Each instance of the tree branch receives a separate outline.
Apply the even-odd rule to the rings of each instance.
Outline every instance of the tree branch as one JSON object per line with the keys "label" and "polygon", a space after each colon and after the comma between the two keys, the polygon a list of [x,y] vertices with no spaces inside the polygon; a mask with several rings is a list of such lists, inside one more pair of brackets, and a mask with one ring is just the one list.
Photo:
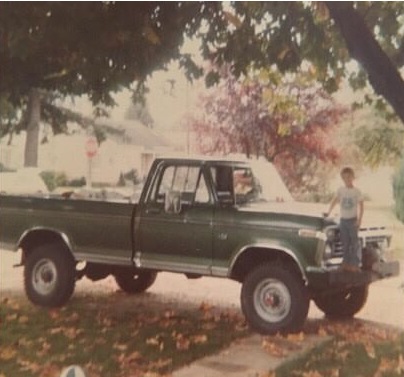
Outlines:
{"label": "tree branch", "polygon": [[368,74],[369,81],[376,93],[384,97],[391,105],[404,124],[404,82],[397,68],[389,57],[383,50],[366,24],[363,18],[354,8],[352,2],[337,2],[327,1],[326,5],[329,10],[331,16],[340,30],[351,56],[361,64]]}

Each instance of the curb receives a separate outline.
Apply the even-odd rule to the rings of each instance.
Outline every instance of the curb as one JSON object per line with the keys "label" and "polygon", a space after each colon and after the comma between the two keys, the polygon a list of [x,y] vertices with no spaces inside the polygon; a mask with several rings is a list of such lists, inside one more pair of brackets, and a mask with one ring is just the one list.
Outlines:
{"label": "curb", "polygon": [[[265,375],[281,366],[281,365],[302,357],[316,347],[320,346],[334,338],[331,336],[307,335],[300,341],[289,341],[288,338],[278,337],[264,337],[256,334],[236,342],[226,349],[217,354],[200,359],[189,365],[173,372],[172,377],[221,377],[225,376],[232,377],[255,377]],[[271,352],[272,345],[276,348],[278,341],[284,347],[289,348],[289,353],[275,356],[276,352]]]}

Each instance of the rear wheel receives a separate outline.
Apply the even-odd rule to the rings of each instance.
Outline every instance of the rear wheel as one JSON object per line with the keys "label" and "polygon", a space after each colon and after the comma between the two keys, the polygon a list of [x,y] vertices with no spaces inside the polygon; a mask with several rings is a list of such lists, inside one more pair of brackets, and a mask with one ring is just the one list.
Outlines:
{"label": "rear wheel", "polygon": [[355,287],[336,293],[319,296],[313,299],[316,305],[327,317],[338,319],[350,318],[360,311],[366,303],[368,295],[368,285]]}
{"label": "rear wheel", "polygon": [[70,298],[74,290],[75,284],[75,263],[73,258],[65,246],[61,244],[55,243],[36,247],[28,253],[25,265],[24,274],[24,284],[26,293],[29,300],[36,305],[47,307],[59,307],[65,304]]}
{"label": "rear wheel", "polygon": [[247,321],[252,329],[262,334],[273,334],[278,332],[287,333],[300,331],[307,317],[309,305],[309,298],[307,290],[301,278],[294,273],[280,266],[274,266],[270,264],[266,264],[252,270],[247,276],[243,283],[241,294],[241,306]]}
{"label": "rear wheel", "polygon": [[127,293],[132,294],[142,293],[150,287],[155,281],[157,277],[157,273],[155,271],[141,270],[129,271],[123,271],[114,275],[115,279],[118,285],[121,289]]}

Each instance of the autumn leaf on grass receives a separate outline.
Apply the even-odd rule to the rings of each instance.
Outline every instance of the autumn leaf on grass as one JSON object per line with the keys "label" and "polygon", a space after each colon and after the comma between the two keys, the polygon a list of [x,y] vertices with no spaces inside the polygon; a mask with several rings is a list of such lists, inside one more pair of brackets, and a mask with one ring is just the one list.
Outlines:
{"label": "autumn leaf on grass", "polygon": [[205,344],[208,340],[208,339],[207,335],[203,334],[199,335],[195,335],[191,337],[191,342],[195,344]]}
{"label": "autumn leaf on grass", "polygon": [[7,322],[11,322],[17,320],[18,316],[18,314],[16,313],[11,313],[13,314],[9,314],[5,317],[5,321]]}
{"label": "autumn leaf on grass", "polygon": [[380,362],[379,363],[378,368],[376,372],[373,377],[382,377],[386,375],[387,373],[388,372],[392,372],[395,368],[396,366],[395,361],[391,360],[392,359],[381,358]]}
{"label": "autumn leaf on grass", "polygon": [[376,352],[373,344],[369,342],[365,342],[364,345],[366,352],[369,358],[374,359],[376,358]]}
{"label": "autumn leaf on grass", "polygon": [[58,376],[58,375],[60,372],[60,368],[55,365],[48,363],[43,366],[40,372],[39,377],[53,377]]}
{"label": "autumn leaf on grass", "polygon": [[156,361],[149,361],[148,366],[149,369],[159,370],[163,368],[165,368],[170,365],[172,365],[172,360],[171,358],[167,358],[165,359],[159,359]]}
{"label": "autumn leaf on grass", "polygon": [[60,310],[58,309],[52,309],[48,311],[48,314],[51,320],[56,320],[60,318]]}
{"label": "autumn leaf on grass", "polygon": [[128,346],[124,344],[114,343],[112,347],[114,349],[120,351],[126,351],[128,347]]}
{"label": "autumn leaf on grass", "polygon": [[20,366],[19,370],[23,372],[28,372],[35,373],[35,374],[42,368],[38,363],[27,360],[23,360],[19,359],[17,361],[18,366],[19,364]]}
{"label": "autumn leaf on grass", "polygon": [[259,375],[259,377],[276,377],[276,373],[273,371],[269,371],[271,372],[266,372],[262,374]]}
{"label": "autumn leaf on grass", "polygon": [[79,335],[83,333],[83,331],[82,329],[78,329],[74,327],[71,327],[67,328],[63,328],[63,332],[62,332],[64,336],[71,340],[72,340],[76,339]]}
{"label": "autumn leaf on grass", "polygon": [[176,349],[179,350],[188,350],[189,348],[191,343],[189,339],[187,338],[182,334],[177,334],[175,337],[176,345]]}
{"label": "autumn leaf on grass", "polygon": [[116,358],[120,365],[126,365],[131,364],[141,359],[142,358],[141,354],[137,351],[135,351],[127,355],[123,353],[121,354]]}
{"label": "autumn leaf on grass", "polygon": [[396,372],[400,375],[404,374],[404,358],[402,354],[400,354],[399,357],[398,361],[398,365],[396,369]]}
{"label": "autumn leaf on grass", "polygon": [[316,371],[308,371],[303,373],[303,377],[323,377],[323,376],[320,372]]}
{"label": "autumn leaf on grass", "polygon": [[0,360],[8,361],[16,357],[17,353],[17,350],[11,347],[7,347],[3,348],[0,348]]}
{"label": "autumn leaf on grass", "polygon": [[303,332],[300,332],[296,334],[288,334],[287,336],[287,340],[291,342],[298,343],[304,342],[305,336]]}
{"label": "autumn leaf on grass", "polygon": [[156,346],[158,347],[161,352],[164,348],[164,343],[157,334],[155,337],[146,339],[146,344]]}
{"label": "autumn leaf on grass", "polygon": [[200,311],[205,312],[211,311],[213,308],[213,306],[212,305],[208,303],[203,301],[200,305],[199,308]]}
{"label": "autumn leaf on grass", "polygon": [[262,348],[271,355],[277,357],[283,357],[287,355],[287,353],[285,349],[274,342],[273,342],[268,339],[263,339],[262,344]]}
{"label": "autumn leaf on grass", "polygon": [[166,319],[170,319],[176,316],[176,313],[172,310],[166,310],[164,313],[163,317]]}

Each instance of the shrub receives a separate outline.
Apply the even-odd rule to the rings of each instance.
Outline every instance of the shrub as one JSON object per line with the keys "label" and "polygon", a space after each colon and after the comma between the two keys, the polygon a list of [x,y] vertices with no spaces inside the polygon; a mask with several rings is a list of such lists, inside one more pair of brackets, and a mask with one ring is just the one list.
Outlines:
{"label": "shrub", "polygon": [[395,212],[397,216],[400,221],[404,222],[404,157],[401,161],[399,166],[394,176],[393,181],[393,192],[395,203]]}
{"label": "shrub", "polygon": [[71,179],[71,180],[68,179],[65,173],[61,172],[49,171],[44,171],[40,173],[41,177],[45,183],[49,191],[52,191],[58,187],[62,186],[77,187],[81,187],[86,185],[86,181],[84,177]]}
{"label": "shrub", "polygon": [[56,172],[54,171],[44,171],[39,174],[45,183],[49,191],[52,191],[57,187],[66,185],[67,179],[65,173]]}

